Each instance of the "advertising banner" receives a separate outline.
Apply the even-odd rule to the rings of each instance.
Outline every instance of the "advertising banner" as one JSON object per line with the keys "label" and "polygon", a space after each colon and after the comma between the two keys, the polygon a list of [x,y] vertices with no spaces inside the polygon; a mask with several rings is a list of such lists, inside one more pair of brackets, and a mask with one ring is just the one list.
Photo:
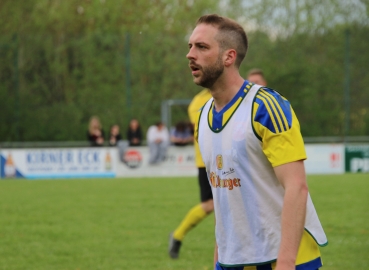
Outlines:
{"label": "advertising banner", "polygon": [[124,150],[120,149],[118,155],[118,160],[116,170],[117,177],[159,177],[182,176],[197,176],[198,171],[195,165],[194,148],[191,144],[188,146],[183,146],[179,147],[173,146],[169,147],[166,157],[161,163],[153,165],[149,164],[149,147],[128,147]]}
{"label": "advertising banner", "polygon": [[[198,170],[195,164],[194,147],[191,145],[183,147],[170,146],[164,160],[158,164],[153,165],[149,164],[149,148],[145,146],[139,147],[130,147],[126,144],[118,147],[72,148],[68,149],[60,148],[36,149],[1,149],[0,154],[0,174],[2,178],[26,178],[30,179],[51,178],[121,177],[125,178],[138,177],[166,177],[197,176]],[[346,147],[341,144],[307,144],[305,146],[308,158],[305,162],[306,174],[340,174],[346,172],[369,172],[369,145],[351,146]]]}
{"label": "advertising banner", "polygon": [[353,172],[355,173],[360,172],[364,172],[368,173],[369,171],[369,145],[347,145],[345,149],[345,168],[346,172]]}
{"label": "advertising banner", "polygon": [[115,177],[116,149],[110,148],[81,148],[61,149],[56,148],[54,149],[2,149],[0,155],[0,163],[1,161],[0,172],[2,178],[27,178],[31,179],[50,178],[95,177]]}
{"label": "advertising banner", "polygon": [[344,173],[344,146],[341,144],[306,144],[305,147],[307,154],[307,160],[305,160],[305,168],[307,174],[340,174]]}

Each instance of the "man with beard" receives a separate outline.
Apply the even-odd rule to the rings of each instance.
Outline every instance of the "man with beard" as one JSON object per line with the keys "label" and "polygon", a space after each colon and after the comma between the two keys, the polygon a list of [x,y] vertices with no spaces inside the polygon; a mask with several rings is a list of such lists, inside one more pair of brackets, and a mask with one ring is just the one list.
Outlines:
{"label": "man with beard", "polygon": [[216,243],[214,257],[215,269],[232,270],[250,269],[305,270],[316,270],[322,266],[318,245],[323,246],[327,244],[327,239],[309,195],[303,161],[306,155],[298,121],[289,101],[272,89],[246,81],[239,75],[239,67],[246,54],[248,46],[247,36],[242,27],[233,20],[213,14],[200,17],[189,39],[189,51],[187,55],[194,82],[210,90],[212,98],[203,106],[195,132],[212,190],[216,223]]}

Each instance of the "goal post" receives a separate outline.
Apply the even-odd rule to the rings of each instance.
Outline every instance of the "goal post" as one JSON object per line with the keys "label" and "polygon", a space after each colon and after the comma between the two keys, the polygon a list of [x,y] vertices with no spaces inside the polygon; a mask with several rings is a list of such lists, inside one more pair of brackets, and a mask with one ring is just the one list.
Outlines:
{"label": "goal post", "polygon": [[166,100],[162,101],[161,108],[161,120],[169,129],[172,125],[172,112],[173,106],[188,106],[192,100],[190,99],[168,99],[170,100]]}

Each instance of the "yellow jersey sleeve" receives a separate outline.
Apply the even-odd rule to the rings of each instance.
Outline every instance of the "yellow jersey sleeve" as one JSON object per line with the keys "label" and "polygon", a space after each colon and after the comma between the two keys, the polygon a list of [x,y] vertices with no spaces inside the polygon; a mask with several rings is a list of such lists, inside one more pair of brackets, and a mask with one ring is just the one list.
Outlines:
{"label": "yellow jersey sleeve", "polygon": [[286,99],[277,92],[268,88],[264,87],[259,90],[256,96],[253,104],[252,119],[253,128],[256,135],[262,143],[262,148],[264,153],[273,167],[291,162],[306,159],[306,154],[298,120],[288,100]]}
{"label": "yellow jersey sleeve", "polygon": [[194,97],[190,104],[188,108],[188,113],[191,123],[194,125],[195,133],[194,148],[195,146],[195,162],[197,167],[205,167],[205,165],[202,159],[200,151],[197,140],[197,134],[198,124],[200,113],[202,108],[208,100],[212,97],[209,90],[205,89],[204,89]]}
{"label": "yellow jersey sleeve", "polygon": [[212,97],[209,91],[210,90],[204,89],[194,97],[189,105],[188,109],[188,113],[191,123],[196,124],[198,123],[199,114],[201,109],[210,98]]}

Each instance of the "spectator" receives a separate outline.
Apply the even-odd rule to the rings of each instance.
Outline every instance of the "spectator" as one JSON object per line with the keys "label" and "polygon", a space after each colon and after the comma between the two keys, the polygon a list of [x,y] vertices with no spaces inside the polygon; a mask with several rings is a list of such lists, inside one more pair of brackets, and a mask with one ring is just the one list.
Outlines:
{"label": "spectator", "polygon": [[102,128],[102,126],[98,117],[96,116],[92,116],[89,123],[89,129],[88,127],[87,137],[92,147],[93,146],[103,146],[104,142],[104,132]]}
{"label": "spectator", "polygon": [[189,122],[186,124],[188,124],[188,128],[190,131],[192,136],[194,137],[194,133],[195,125],[193,123]]}
{"label": "spectator", "polygon": [[177,146],[184,146],[192,142],[193,142],[193,135],[189,126],[188,123],[184,122],[185,121],[181,121],[176,124],[176,126],[171,131],[171,135],[170,139],[173,144]]}
{"label": "spectator", "polygon": [[154,125],[150,126],[147,133],[147,138],[150,154],[149,164],[157,164],[163,161],[164,160],[166,155],[167,149],[170,143],[169,133],[167,127],[161,122],[159,122]]}
{"label": "spectator", "polygon": [[118,142],[118,141],[122,140],[122,138],[120,134],[120,129],[118,125],[116,124],[114,125],[112,125],[110,129],[109,140],[109,145],[112,146],[116,146]]}
{"label": "spectator", "polygon": [[129,124],[129,126],[127,132],[127,138],[129,142],[129,146],[140,146],[142,142],[142,134],[140,125],[137,119],[132,119]]}

